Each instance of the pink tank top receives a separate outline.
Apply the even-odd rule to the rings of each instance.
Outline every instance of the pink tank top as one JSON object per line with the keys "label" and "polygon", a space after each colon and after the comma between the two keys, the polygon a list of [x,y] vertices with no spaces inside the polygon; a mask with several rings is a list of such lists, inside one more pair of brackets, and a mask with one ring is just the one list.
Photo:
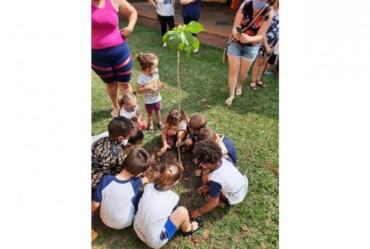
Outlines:
{"label": "pink tank top", "polygon": [[111,2],[111,0],[105,0],[105,6],[102,8],[98,8],[92,4],[92,15],[91,13],[92,21],[92,49],[101,49],[113,47],[121,44],[125,42],[125,38],[120,34],[119,27],[119,19],[118,14]]}

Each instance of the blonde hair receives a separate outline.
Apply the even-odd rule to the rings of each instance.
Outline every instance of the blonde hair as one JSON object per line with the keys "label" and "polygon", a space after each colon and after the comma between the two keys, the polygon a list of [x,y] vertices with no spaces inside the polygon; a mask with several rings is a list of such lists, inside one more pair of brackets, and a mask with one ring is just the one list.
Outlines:
{"label": "blonde hair", "polygon": [[122,108],[123,105],[126,105],[130,103],[134,100],[136,100],[136,96],[133,93],[129,92],[131,93],[126,93],[123,95],[122,96],[120,100],[120,104]]}
{"label": "blonde hair", "polygon": [[155,184],[157,188],[162,189],[168,189],[175,185],[175,183],[179,180],[182,175],[184,170],[182,166],[179,163],[176,162],[172,163],[167,163],[161,164],[159,174],[154,181]]}
{"label": "blonde hair", "polygon": [[153,61],[158,59],[156,55],[152,53],[145,53],[139,52],[141,53],[137,54],[136,59],[139,63],[142,70],[145,70],[152,67],[153,65]]}

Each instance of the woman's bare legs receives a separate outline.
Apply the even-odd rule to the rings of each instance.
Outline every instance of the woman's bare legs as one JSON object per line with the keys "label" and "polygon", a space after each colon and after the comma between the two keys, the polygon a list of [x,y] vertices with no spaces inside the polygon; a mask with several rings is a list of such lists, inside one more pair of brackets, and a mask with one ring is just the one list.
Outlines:
{"label": "woman's bare legs", "polygon": [[119,109],[118,92],[118,86],[117,82],[112,82],[114,83],[106,84],[105,83],[107,93],[109,97],[111,100],[113,107],[113,109],[111,113],[112,117],[117,117],[119,113]]}
{"label": "woman's bare legs", "polygon": [[260,80],[265,67],[268,61],[268,57],[264,58],[262,58],[258,56],[253,67],[252,72],[251,81],[255,81],[259,82]]}
{"label": "woman's bare legs", "polygon": [[240,93],[240,94],[237,95],[241,95],[242,91],[242,86],[244,82],[247,77],[249,70],[253,62],[254,61],[248,61],[244,59],[241,59],[241,64],[239,73],[238,78],[238,82],[236,87],[238,92],[238,88]]}
{"label": "woman's bare legs", "polygon": [[120,83],[122,82],[112,82],[114,83],[106,84],[105,83],[107,93],[109,97],[111,100],[113,107],[113,109],[111,113],[112,117],[117,117],[119,113],[119,109],[118,88],[120,89],[122,95],[125,93],[132,92],[132,88],[130,82]]}
{"label": "woman's bare legs", "polygon": [[236,86],[237,85],[238,77],[239,72],[241,63],[241,57],[238,56],[228,55],[229,72],[228,79],[229,93],[229,97],[226,101],[226,105],[230,106],[231,105],[234,98]]}

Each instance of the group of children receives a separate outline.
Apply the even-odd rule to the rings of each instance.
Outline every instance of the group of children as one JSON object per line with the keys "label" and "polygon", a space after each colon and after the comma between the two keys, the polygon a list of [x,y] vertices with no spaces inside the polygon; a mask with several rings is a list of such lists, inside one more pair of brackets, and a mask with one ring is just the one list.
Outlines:
{"label": "group of children", "polygon": [[[206,126],[206,119],[201,113],[196,113],[189,119],[185,111],[172,108],[168,115],[162,131],[162,137],[163,145],[160,151],[163,153],[172,146],[179,146],[183,152],[192,150],[198,168],[194,172],[196,176],[201,176],[202,186],[198,189],[199,193],[206,194],[206,204],[190,212],[187,208],[179,205],[179,196],[171,189],[179,182],[184,171],[184,167],[175,161],[161,163],[157,177],[149,183],[149,179],[142,175],[150,166],[150,156],[147,151],[139,146],[142,139],[135,143],[129,144],[130,139],[138,129],[132,120],[121,116],[113,118],[108,125],[108,136],[100,138],[92,144],[92,214],[100,207],[100,218],[106,226],[116,229],[122,229],[132,224],[138,237],[149,246],[153,248],[159,248],[166,244],[174,235],[176,231],[180,229],[182,236],[187,236],[200,229],[203,225],[202,215],[211,211],[218,206],[233,205],[241,202],[247,194],[248,188],[248,179],[236,168],[237,158],[237,153],[233,144],[226,136],[217,134]],[[96,231],[91,232],[96,238]],[[145,185],[142,194],[140,189]]]}
{"label": "group of children", "polygon": [[[137,55],[142,71],[138,78],[137,93],[144,93],[144,102],[147,113],[147,122],[142,119],[135,94],[131,93],[124,94],[120,100],[121,105],[120,116],[113,118],[109,123],[107,132],[93,137],[92,150],[92,215],[100,208],[100,218],[106,226],[116,229],[124,229],[132,224],[138,237],[149,246],[153,248],[159,248],[166,244],[179,229],[183,236],[187,236],[200,229],[203,225],[202,215],[211,211],[218,206],[233,205],[243,202],[248,190],[248,178],[237,169],[237,152],[232,142],[226,136],[218,134],[208,127],[206,117],[200,113],[196,113],[190,118],[184,110],[177,108],[170,109],[162,125],[160,112],[162,108],[160,90],[167,86],[159,80],[158,69],[158,58],[153,54],[145,54],[141,53]],[[151,162],[149,153],[139,145],[145,139],[142,130],[146,128],[150,133],[154,132],[152,112],[156,115],[158,128],[162,129],[162,146],[159,151],[160,156],[173,147],[180,148],[182,152],[193,151],[194,161],[197,167],[194,171],[194,176],[200,176],[202,185],[197,191],[206,195],[206,204],[192,211],[188,211],[187,207],[179,206],[180,197],[171,189],[179,182],[184,171],[184,167],[176,161],[162,162],[159,166],[159,171],[155,179],[148,179],[144,174],[148,169]],[[96,238],[97,233],[92,229],[92,236]]]}

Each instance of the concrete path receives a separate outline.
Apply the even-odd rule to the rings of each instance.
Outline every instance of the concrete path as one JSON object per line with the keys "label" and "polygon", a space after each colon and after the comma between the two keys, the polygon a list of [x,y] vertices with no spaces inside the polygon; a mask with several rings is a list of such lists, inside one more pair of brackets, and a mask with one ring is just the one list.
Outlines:
{"label": "concrete path", "polygon": [[[220,48],[224,48],[228,40],[228,37],[231,32],[232,26],[237,9],[232,9],[228,6],[222,4],[212,3],[202,3],[201,8],[201,16],[199,22],[205,27],[205,31],[197,35],[201,43],[203,43],[215,47]],[[147,2],[140,2],[138,3],[130,3],[135,7],[138,12],[139,17],[138,19],[138,23],[160,30],[160,26],[158,21],[156,12],[152,6]],[[178,25],[183,23],[181,14],[182,8],[181,4],[176,4],[175,9],[175,24]]]}

